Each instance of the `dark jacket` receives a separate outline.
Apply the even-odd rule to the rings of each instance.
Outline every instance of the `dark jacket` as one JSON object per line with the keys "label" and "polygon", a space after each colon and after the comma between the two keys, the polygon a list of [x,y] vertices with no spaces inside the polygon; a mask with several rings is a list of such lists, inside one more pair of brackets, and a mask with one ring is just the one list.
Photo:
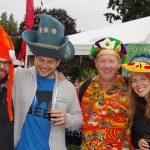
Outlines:
{"label": "dark jacket", "polygon": [[144,136],[148,137],[149,136],[150,138],[150,119],[145,117],[145,110],[146,102],[145,100],[141,98],[142,99],[137,100],[139,101],[138,109],[136,113],[132,127],[131,134],[133,144],[135,149],[138,149],[139,148],[138,143],[138,142],[140,139],[146,137]]}
{"label": "dark jacket", "polygon": [[7,107],[7,103],[6,98],[7,92],[6,88],[3,88],[0,92],[0,150],[12,150],[14,149],[13,142],[14,141],[13,138],[13,122],[10,122],[9,120]]}

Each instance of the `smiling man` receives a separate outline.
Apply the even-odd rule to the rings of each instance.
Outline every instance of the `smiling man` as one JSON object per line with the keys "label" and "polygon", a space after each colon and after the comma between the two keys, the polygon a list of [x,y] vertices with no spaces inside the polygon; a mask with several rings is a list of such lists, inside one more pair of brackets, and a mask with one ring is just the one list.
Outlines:
{"label": "smiling man", "polygon": [[0,83],[5,83],[8,78],[8,74],[9,70],[10,62],[3,58],[0,58]]}
{"label": "smiling man", "polygon": [[14,107],[15,112],[14,113],[14,133],[15,149],[18,150],[66,150],[65,139],[65,128],[71,130],[75,130],[80,128],[82,124],[82,116],[81,109],[79,104],[77,94],[74,85],[66,79],[62,80],[59,80],[57,71],[56,70],[59,65],[61,61],[68,61],[72,59],[74,55],[74,48],[72,44],[67,37],[64,36],[64,28],[63,24],[59,22],[56,18],[48,15],[44,15],[40,17],[39,31],[28,30],[23,32],[22,37],[25,40],[31,51],[35,56],[34,65],[33,67],[26,69],[19,67],[15,70],[14,89],[13,93]]}
{"label": "smiling man", "polygon": [[6,59],[2,58],[0,58],[0,149],[3,150],[13,150],[13,121],[11,121],[9,120],[8,107],[7,102],[8,104],[7,97],[7,92],[8,78],[8,74],[11,63],[11,62]]}
{"label": "smiling man", "polygon": [[[121,66],[121,61],[125,58],[127,54],[126,50],[124,46],[118,39],[109,37],[98,40],[92,47],[90,53],[90,59],[94,59],[96,68],[99,75],[91,79],[91,81],[83,95],[81,102],[81,106],[83,113],[83,138],[81,148],[81,150],[92,150],[90,149],[99,150],[103,150],[114,149],[118,150],[125,149],[129,149],[129,144],[127,132],[128,127],[127,125],[128,121],[127,116],[127,108],[126,101],[127,87],[124,79],[118,72]],[[81,91],[83,86],[85,86],[85,82],[81,87],[79,92]]]}
{"label": "smiling man", "polygon": [[14,65],[13,67],[12,59],[9,53],[9,51],[14,49],[13,45],[11,40],[2,27],[1,25],[0,27],[0,36],[1,34],[0,43],[0,150],[12,150],[14,149],[13,142],[13,122],[12,103],[12,91],[13,75]]}

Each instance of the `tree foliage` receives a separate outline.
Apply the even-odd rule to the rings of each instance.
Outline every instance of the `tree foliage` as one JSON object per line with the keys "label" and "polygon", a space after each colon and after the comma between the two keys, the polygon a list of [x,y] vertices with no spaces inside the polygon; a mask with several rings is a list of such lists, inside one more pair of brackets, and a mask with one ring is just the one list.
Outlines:
{"label": "tree foliage", "polygon": [[[38,29],[40,19],[40,15],[47,14],[52,16],[58,19],[65,27],[65,35],[68,35],[77,33],[76,26],[76,20],[69,16],[65,10],[63,9],[52,9],[46,10],[48,9],[41,10],[40,8],[36,8],[34,11],[34,24],[32,29],[37,31]],[[20,33],[22,33],[23,30],[24,32],[25,20],[20,24],[19,31],[20,29]]]}
{"label": "tree foliage", "polygon": [[0,16],[0,25],[2,25],[6,32],[10,35],[14,33],[17,33],[17,25],[18,25],[17,21],[15,21],[12,13],[8,16],[6,12],[3,12]]}
{"label": "tree foliage", "polygon": [[11,13],[8,20],[8,28],[9,26],[8,34],[18,33],[17,32],[17,25],[18,25],[17,21],[15,21],[12,13]]}
{"label": "tree foliage", "polygon": [[110,12],[105,14],[104,14],[106,18],[106,20],[110,22],[111,24],[113,21],[122,20],[122,22],[130,21],[136,19],[138,19],[144,17],[150,16],[150,0],[109,0],[108,7],[106,8],[109,8],[113,10],[113,11],[117,13],[115,14]]}

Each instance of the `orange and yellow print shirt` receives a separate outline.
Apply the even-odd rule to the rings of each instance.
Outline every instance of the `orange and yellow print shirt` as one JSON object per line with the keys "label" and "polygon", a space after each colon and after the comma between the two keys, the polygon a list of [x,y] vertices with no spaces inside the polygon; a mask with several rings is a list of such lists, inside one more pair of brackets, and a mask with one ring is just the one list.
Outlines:
{"label": "orange and yellow print shirt", "polygon": [[83,113],[83,138],[81,148],[81,150],[129,150],[129,147],[127,133],[127,120],[128,122],[127,115],[127,110],[126,99],[127,87],[124,78],[120,75],[118,80],[112,87],[112,88],[107,91],[103,91],[105,90],[99,86],[100,77],[96,76],[98,77],[94,78],[84,94],[82,99],[81,106]]}

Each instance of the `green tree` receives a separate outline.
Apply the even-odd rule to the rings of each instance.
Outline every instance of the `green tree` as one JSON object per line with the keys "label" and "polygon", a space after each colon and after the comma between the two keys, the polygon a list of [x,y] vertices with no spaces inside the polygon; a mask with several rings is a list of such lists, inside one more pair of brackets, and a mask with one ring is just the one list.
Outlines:
{"label": "green tree", "polygon": [[15,22],[12,12],[9,16],[6,12],[2,12],[4,13],[0,14],[0,25],[3,26],[4,29],[11,38],[13,42],[14,45],[17,45],[17,41],[18,37],[17,28],[18,24],[16,20]]}
{"label": "green tree", "polygon": [[17,33],[17,28],[18,24],[16,20],[15,22],[12,12],[9,17],[8,24],[8,34],[10,35],[14,33]]}
{"label": "green tree", "polygon": [[0,17],[0,26],[1,24],[7,33],[8,30],[8,24],[7,13],[5,12],[3,12]]}
{"label": "green tree", "polygon": [[144,17],[150,16],[150,0],[109,0],[108,7],[106,8],[112,9],[114,13],[111,12],[107,13],[104,14],[106,18],[106,20],[110,22],[111,24],[113,21],[122,20],[122,22],[130,21],[136,19],[138,19]]}
{"label": "green tree", "polygon": [[[32,28],[32,29],[37,31],[38,29],[40,19],[40,15],[47,14],[52,16],[58,19],[65,27],[65,35],[68,35],[77,33],[76,26],[76,20],[69,16],[67,12],[65,11],[67,10],[61,9],[52,9],[46,10],[48,9],[43,9],[42,12],[40,8],[36,8],[34,11],[34,24]],[[21,23],[19,29],[20,33],[21,33],[25,30],[24,26],[25,28],[25,20],[22,22]]]}
{"label": "green tree", "polygon": [[15,21],[12,13],[8,16],[6,12],[3,12],[0,16],[0,25],[2,25],[6,32],[10,35],[16,33],[17,33],[17,24],[18,26],[17,21]]}

